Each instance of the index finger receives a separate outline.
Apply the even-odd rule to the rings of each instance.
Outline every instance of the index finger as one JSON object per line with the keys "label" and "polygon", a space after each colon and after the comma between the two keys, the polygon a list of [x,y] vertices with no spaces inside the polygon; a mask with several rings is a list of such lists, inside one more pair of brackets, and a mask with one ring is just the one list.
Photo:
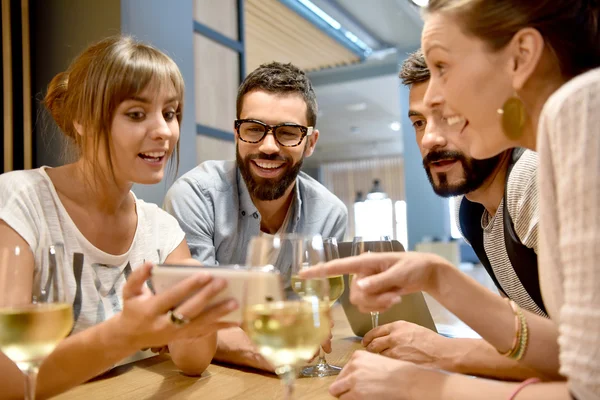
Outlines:
{"label": "index finger", "polygon": [[366,276],[376,274],[385,270],[397,259],[398,255],[393,253],[368,253],[362,255],[333,260],[324,264],[317,265],[300,271],[300,277],[304,279],[318,278],[324,276],[332,276],[346,274],[360,274]]}
{"label": "index finger", "polygon": [[143,294],[143,284],[151,277],[152,263],[146,262],[140,266],[140,267],[133,269],[132,273],[127,277],[125,285],[123,287],[122,293],[122,297],[126,300],[139,295]]}

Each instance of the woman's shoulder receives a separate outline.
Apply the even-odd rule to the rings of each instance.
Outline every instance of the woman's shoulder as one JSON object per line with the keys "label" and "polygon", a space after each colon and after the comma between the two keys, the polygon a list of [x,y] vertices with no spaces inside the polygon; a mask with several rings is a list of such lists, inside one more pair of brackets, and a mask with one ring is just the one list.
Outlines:
{"label": "woman's shoulder", "polygon": [[565,111],[573,107],[582,108],[592,108],[595,115],[596,107],[600,101],[600,68],[596,68],[575,77],[563,85],[555,92],[550,97],[544,106],[542,114],[547,117],[561,117],[565,115]]}
{"label": "woman's shoulder", "polygon": [[41,167],[37,169],[27,170],[19,170],[7,172],[0,175],[0,187],[8,189],[16,189],[31,186],[35,186],[42,182],[46,181],[45,174]]}
{"label": "woman's shoulder", "polygon": [[38,193],[41,191],[46,191],[46,184],[48,180],[47,176],[41,167],[37,169],[29,170],[22,170],[7,172],[0,175],[0,198],[6,199],[25,195],[28,196],[32,196],[32,193]]}

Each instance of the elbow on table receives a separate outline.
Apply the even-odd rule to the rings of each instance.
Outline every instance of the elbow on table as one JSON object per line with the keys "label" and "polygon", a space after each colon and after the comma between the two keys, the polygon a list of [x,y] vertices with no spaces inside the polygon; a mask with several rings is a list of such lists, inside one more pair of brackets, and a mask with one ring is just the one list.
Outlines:
{"label": "elbow on table", "polygon": [[212,361],[216,351],[216,347],[217,343],[216,334],[201,339],[185,340],[180,340],[169,344],[169,350],[173,363],[179,368],[183,374],[193,376],[199,376],[205,371]]}

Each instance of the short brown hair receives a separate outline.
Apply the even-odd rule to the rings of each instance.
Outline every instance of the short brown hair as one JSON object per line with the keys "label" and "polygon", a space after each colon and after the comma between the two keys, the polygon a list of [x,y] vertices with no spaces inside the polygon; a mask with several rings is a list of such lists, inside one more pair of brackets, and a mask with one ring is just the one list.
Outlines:
{"label": "short brown hair", "polygon": [[240,118],[244,96],[253,91],[263,91],[274,94],[299,94],[304,100],[307,106],[306,118],[309,126],[316,127],[318,106],[317,105],[316,96],[311,83],[304,71],[290,63],[285,64],[277,62],[272,62],[267,64],[263,64],[248,75],[241,84],[238,91],[236,105],[236,114],[238,119]]}
{"label": "short brown hair", "polygon": [[540,32],[549,48],[555,53],[562,75],[568,79],[600,65],[600,36],[598,30],[599,8],[596,0],[498,0],[491,1],[480,0],[430,0],[425,13],[444,12],[458,18],[462,28],[466,33],[478,37],[486,42],[492,50],[498,50],[506,46],[518,31],[526,27],[531,27]]}
{"label": "short brown hair", "polygon": [[[177,121],[181,124],[184,98],[184,81],[179,69],[173,60],[157,49],[127,36],[114,36],[100,41],[88,47],[73,61],[66,71],[56,75],[49,84],[44,103],[60,129],[76,146],[79,157],[84,156],[84,150],[93,147],[91,165],[95,177],[98,177],[98,149],[102,146],[108,159],[108,164],[113,180],[114,176],[113,164],[110,150],[111,146],[110,130],[116,109],[123,101],[140,93],[150,84],[170,84],[174,87],[179,104],[176,114]],[[84,134],[79,134],[75,127],[75,122],[82,126]],[[179,162],[179,141],[175,153],[177,166]]]}
{"label": "short brown hair", "polygon": [[402,65],[399,77],[401,78],[403,85],[408,86],[428,81],[431,77],[431,73],[427,66],[422,50],[420,49],[409,55]]}

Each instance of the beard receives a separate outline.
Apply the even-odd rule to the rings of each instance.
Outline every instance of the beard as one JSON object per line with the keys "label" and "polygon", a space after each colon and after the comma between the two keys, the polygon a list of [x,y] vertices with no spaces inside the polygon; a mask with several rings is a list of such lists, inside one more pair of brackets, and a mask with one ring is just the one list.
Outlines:
{"label": "beard", "polygon": [[[264,153],[250,154],[242,158],[236,145],[236,159],[238,167],[245,182],[251,197],[263,201],[272,201],[281,198],[289,187],[294,183],[299,173],[303,163],[304,155],[299,161],[294,164],[291,157],[278,154],[266,154]],[[253,176],[250,163],[255,159],[284,161],[285,165],[283,173],[279,178],[273,179],[269,179]]]}
{"label": "beard", "polygon": [[[501,161],[502,153],[491,158],[480,160],[467,157],[461,152],[455,151],[432,151],[423,158],[423,165],[435,193],[442,197],[450,197],[467,194],[479,188],[494,171]],[[463,173],[463,177],[456,183],[449,183],[447,173],[437,173],[438,183],[434,182],[432,174],[430,170],[431,164],[439,160],[457,161],[461,163]]]}

